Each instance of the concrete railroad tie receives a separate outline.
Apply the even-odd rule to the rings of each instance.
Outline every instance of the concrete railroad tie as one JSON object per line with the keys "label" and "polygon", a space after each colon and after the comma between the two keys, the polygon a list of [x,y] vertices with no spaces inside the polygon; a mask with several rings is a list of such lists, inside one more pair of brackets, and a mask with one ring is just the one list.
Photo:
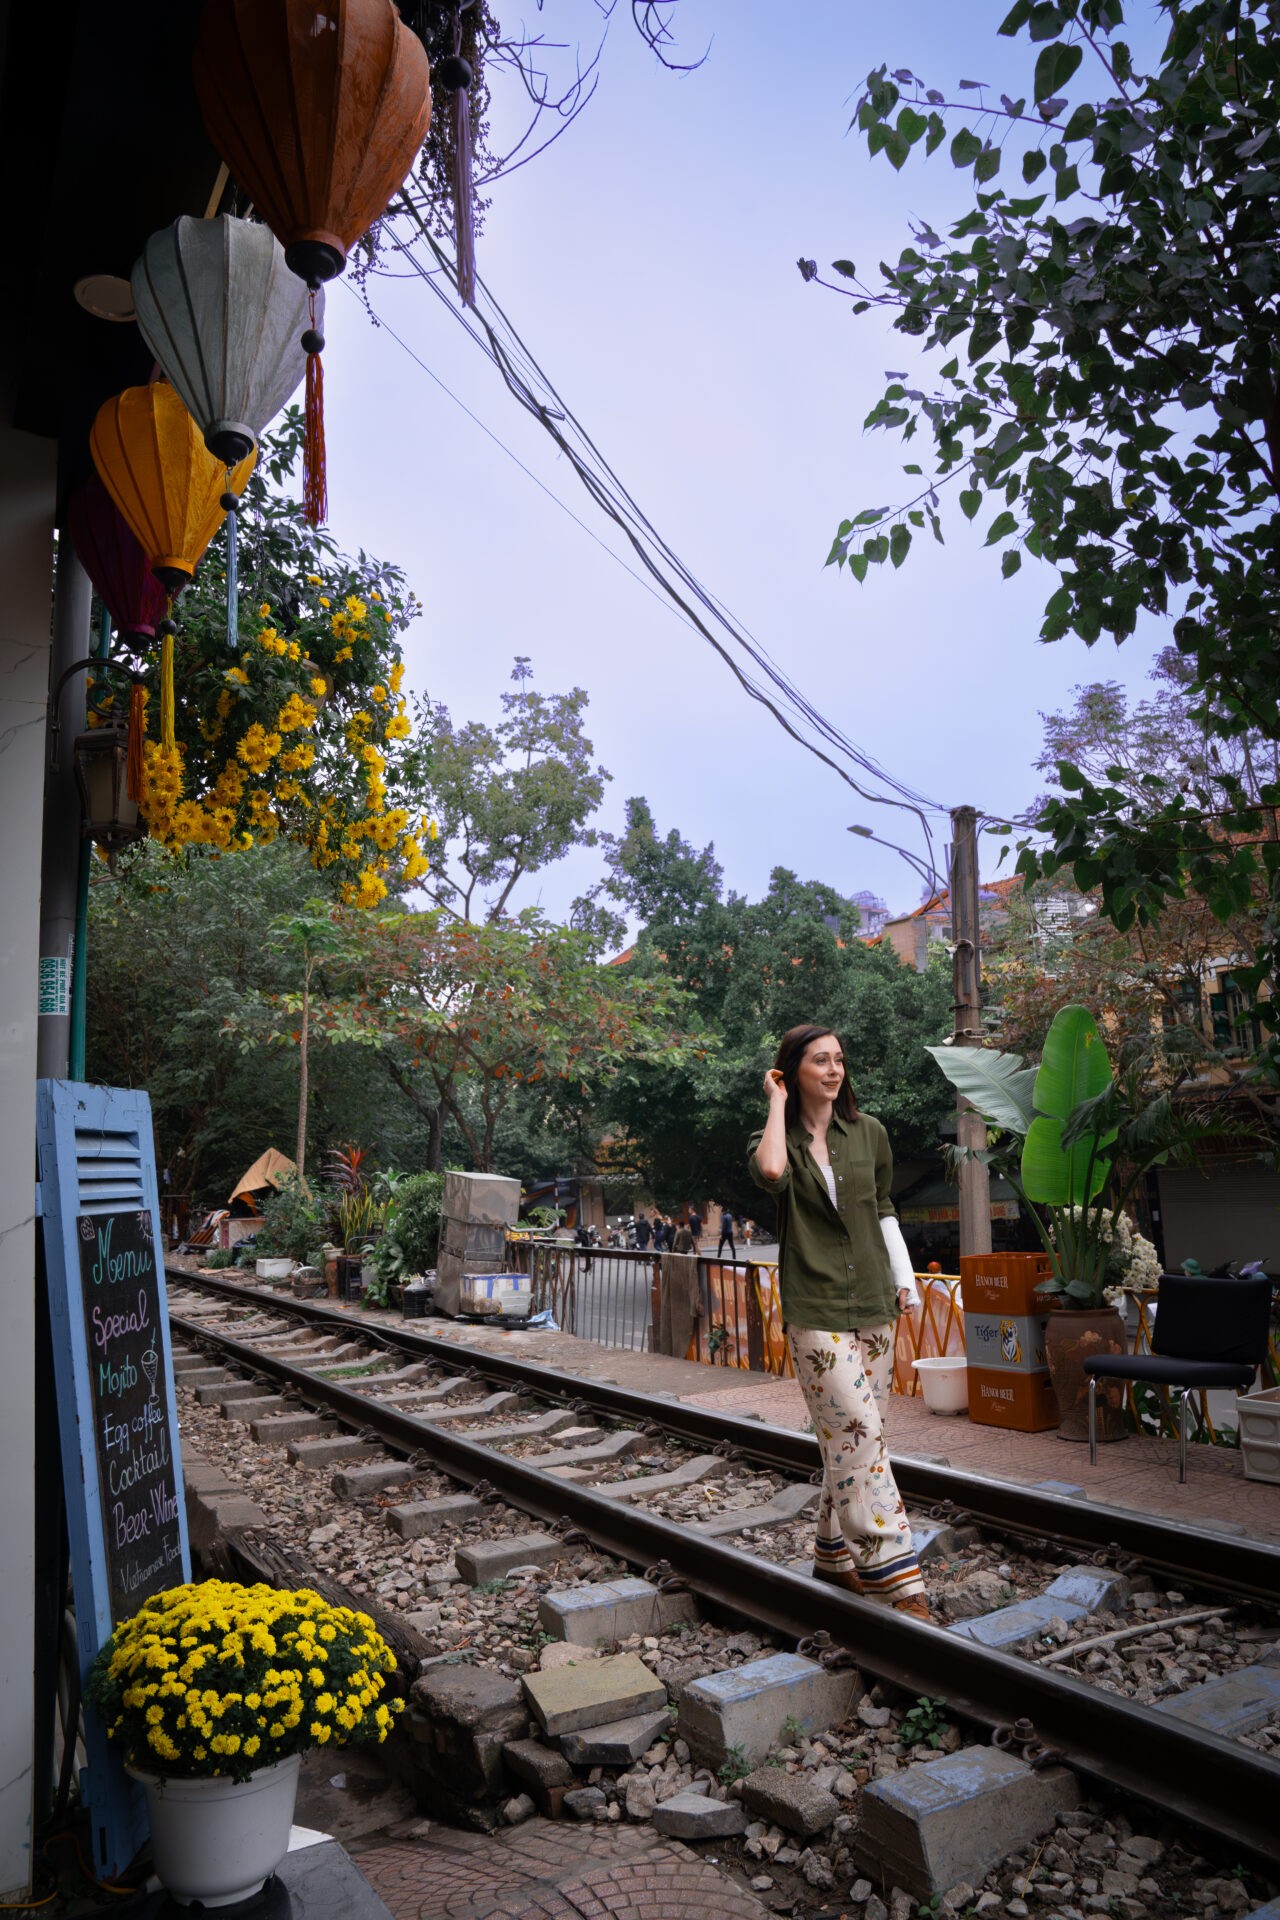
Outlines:
{"label": "concrete railroad tie", "polygon": [[728,1535],[752,1528],[764,1528],[787,1524],[820,1500],[821,1488],[801,1484],[785,1487],[768,1502],[756,1507],[738,1507],[727,1509],[692,1524],[690,1530],[705,1536]]}
{"label": "concrete railroad tie", "polygon": [[727,1471],[728,1464],[721,1455],[712,1455],[694,1457],[670,1472],[640,1477],[628,1481],[601,1485],[599,1491],[608,1497],[620,1500],[629,1500],[639,1496],[682,1488],[716,1474]]}

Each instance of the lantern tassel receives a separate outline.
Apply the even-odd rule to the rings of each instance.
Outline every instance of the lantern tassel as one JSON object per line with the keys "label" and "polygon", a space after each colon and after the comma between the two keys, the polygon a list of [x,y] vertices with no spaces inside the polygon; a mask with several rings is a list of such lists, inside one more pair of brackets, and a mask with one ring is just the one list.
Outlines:
{"label": "lantern tassel", "polygon": [[468,307],[475,307],[475,272],[473,162],[470,100],[468,87],[458,86],[452,97],[454,124],[452,197],[454,213],[457,289],[461,302]]}
{"label": "lantern tassel", "polygon": [[301,341],[307,355],[305,407],[303,504],[305,518],[310,525],[319,526],[326,520],[328,508],[323,406],[323,370],[320,356],[325,342],[315,327],[315,290],[311,294],[311,325]]}
{"label": "lantern tassel", "polygon": [[129,798],[141,808],[145,803],[145,714],[147,695],[145,686],[140,681],[133,681],[130,690],[128,724],[128,743],[126,765],[126,790]]}
{"label": "lantern tassel", "polygon": [[174,638],[171,623],[168,631],[164,632],[161,644],[160,673],[160,746],[168,753],[175,748]]}
{"label": "lantern tassel", "polygon": [[238,502],[231,488],[231,469],[228,467],[227,488],[221,502],[227,515],[226,614],[226,641],[229,651],[235,653],[238,649]]}

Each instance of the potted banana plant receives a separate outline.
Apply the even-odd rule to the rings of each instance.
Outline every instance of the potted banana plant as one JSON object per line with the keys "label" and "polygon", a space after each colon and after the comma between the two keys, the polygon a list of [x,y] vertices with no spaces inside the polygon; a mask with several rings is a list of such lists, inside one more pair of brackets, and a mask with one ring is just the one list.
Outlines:
{"label": "potted banana plant", "polygon": [[[966,1097],[995,1133],[978,1158],[997,1169],[1014,1187],[1051,1263],[1052,1273],[1039,1289],[1052,1313],[1046,1328],[1046,1358],[1059,1409],[1061,1438],[1087,1439],[1087,1359],[1128,1349],[1123,1317],[1106,1296],[1117,1280],[1117,1247],[1149,1267],[1155,1265],[1154,1248],[1129,1228],[1124,1212],[1144,1174],[1157,1165],[1190,1159],[1203,1140],[1223,1131],[1220,1124],[1174,1102],[1167,1090],[1151,1094],[1136,1070],[1118,1081],[1093,1015],[1084,1006],[1067,1006],[1053,1018],[1038,1068],[1029,1066],[1019,1055],[986,1048],[938,1046],[927,1049],[958,1093]],[[1108,1382],[1098,1396],[1099,1439],[1118,1440],[1125,1435],[1123,1384]]]}

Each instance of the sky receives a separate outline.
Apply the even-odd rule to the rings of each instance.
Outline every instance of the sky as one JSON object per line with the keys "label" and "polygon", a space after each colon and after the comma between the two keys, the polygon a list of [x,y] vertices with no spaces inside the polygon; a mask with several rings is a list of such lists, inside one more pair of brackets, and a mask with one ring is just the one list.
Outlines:
{"label": "sky", "polygon": [[[1031,561],[1008,583],[981,542],[989,511],[970,529],[954,508],[944,515],[947,546],[919,540],[900,571],[874,570],[863,587],[824,562],[839,520],[906,496],[901,442],[861,429],[890,369],[928,371],[885,320],[801,280],[796,258],[852,257],[861,269],[898,255],[919,215],[938,228],[971,204],[971,177],[917,151],[901,174],[869,156],[849,122],[869,69],[906,66],[954,99],[961,77],[1027,95],[1034,48],[995,33],[1010,0],[903,0],[888,12],[866,0],[818,0],[788,11],[745,0],[683,0],[673,9],[680,58],[708,57],[693,73],[667,73],[640,40],[623,0],[609,26],[595,98],[554,147],[497,185],[476,253],[483,279],[629,489],[690,568],[849,737],[943,809],[967,802],[993,814],[1021,811],[1039,790],[1040,712],[1063,708],[1078,683],[1116,678],[1138,695],[1165,633],[1154,625],[1122,647],[1036,639],[1053,574]],[[731,889],[758,898],[778,865],[851,894],[868,887],[900,910],[919,901],[921,879],[895,854],[846,831],[852,823],[922,852],[913,818],[861,800],[747,697],[706,643],[617,564],[618,540],[552,445],[428,288],[412,277],[370,280],[372,305],[429,369],[423,372],[344,284],[328,293],[325,368],[331,528],[341,544],[403,564],[425,611],[406,637],[409,683],[464,719],[496,719],[515,655],[530,656],[540,688],[586,687],[594,752],[613,777],[596,825],[618,831],[628,796],[644,794],[660,828],[715,847]],[[584,848],[525,887],[518,900],[559,915],[601,873],[599,854]],[[546,0],[529,29],[592,50],[601,18],[591,0]],[[985,843],[983,877],[995,874],[999,843]]]}

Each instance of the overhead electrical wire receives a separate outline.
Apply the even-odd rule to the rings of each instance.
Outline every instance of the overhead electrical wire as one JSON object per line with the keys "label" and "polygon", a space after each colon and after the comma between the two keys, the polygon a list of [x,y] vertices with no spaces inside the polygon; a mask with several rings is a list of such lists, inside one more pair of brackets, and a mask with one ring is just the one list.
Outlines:
{"label": "overhead electrical wire", "polygon": [[[386,330],[407,355],[597,544],[653,595],[662,599],[718,653],[749,697],[765,707],[792,739],[820,760],[865,801],[909,811],[919,825],[928,854],[921,860],[896,847],[931,888],[946,886],[936,863],[930,818],[950,811],[894,776],[815,707],[724,604],[698,581],[634,500],[482,281],[477,280],[477,307],[471,310],[458,304],[452,262],[430,232],[417,206],[402,198],[394,212],[411,220],[416,232],[408,238],[391,222],[383,232],[412,272],[419,276],[495,367],[515,399],[543,427],[598,506],[623,535],[644,572],[638,573],[523,462],[440,378],[371,303],[367,282],[362,291],[371,318]],[[865,780],[888,790],[862,784],[832,753],[852,763]],[[429,266],[414,249],[424,241],[435,263]],[[734,654],[744,654],[758,678]]]}

